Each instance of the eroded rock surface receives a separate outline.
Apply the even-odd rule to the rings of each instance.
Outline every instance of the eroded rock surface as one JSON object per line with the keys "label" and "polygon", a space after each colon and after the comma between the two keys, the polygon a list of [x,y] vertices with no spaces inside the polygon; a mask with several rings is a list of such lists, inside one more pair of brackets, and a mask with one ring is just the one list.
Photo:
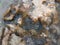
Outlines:
{"label": "eroded rock surface", "polygon": [[1,32],[0,37],[0,39],[1,45],[59,45],[60,43],[59,44],[60,40],[59,42],[60,38],[60,27],[59,29],[60,25],[59,21],[60,23],[60,17],[59,19],[60,15],[59,17],[60,12],[59,14],[60,10],[59,8],[60,6],[60,1],[58,0],[17,0],[19,1],[15,0],[14,2],[10,4],[8,8],[5,12],[2,19],[4,24],[2,25],[4,25],[2,29],[2,31],[0,31]]}

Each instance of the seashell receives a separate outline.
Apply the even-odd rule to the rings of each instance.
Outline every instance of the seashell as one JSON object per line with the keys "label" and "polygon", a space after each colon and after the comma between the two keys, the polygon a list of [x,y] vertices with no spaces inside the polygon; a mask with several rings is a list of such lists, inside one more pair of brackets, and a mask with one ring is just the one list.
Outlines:
{"label": "seashell", "polygon": [[44,33],[43,33],[39,36],[43,37],[47,37],[48,36]]}
{"label": "seashell", "polygon": [[22,18],[19,18],[17,22],[19,25],[22,25],[22,21],[23,23]]}

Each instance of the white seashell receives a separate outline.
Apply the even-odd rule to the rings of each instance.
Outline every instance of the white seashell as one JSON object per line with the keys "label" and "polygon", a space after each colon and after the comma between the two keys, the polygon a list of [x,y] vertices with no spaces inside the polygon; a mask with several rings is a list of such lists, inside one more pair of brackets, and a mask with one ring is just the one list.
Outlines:
{"label": "white seashell", "polygon": [[39,36],[43,36],[46,37],[48,36],[44,33],[43,33]]}
{"label": "white seashell", "polygon": [[17,22],[20,26],[22,23],[22,18],[19,18]]}

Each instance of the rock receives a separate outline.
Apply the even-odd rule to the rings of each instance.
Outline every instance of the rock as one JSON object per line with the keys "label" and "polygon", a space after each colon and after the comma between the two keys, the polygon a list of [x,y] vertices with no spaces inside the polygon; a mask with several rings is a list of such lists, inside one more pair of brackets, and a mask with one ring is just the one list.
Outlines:
{"label": "rock", "polygon": [[10,42],[11,45],[25,45],[25,42],[23,40],[21,43],[22,38],[17,36],[14,34],[12,34]]}
{"label": "rock", "polygon": [[59,29],[60,25],[59,27],[60,24],[56,24],[60,21],[58,20],[59,18],[59,13],[58,15],[59,11],[60,10],[56,9],[56,7],[59,8],[59,4],[58,6],[59,2],[58,4],[57,0],[15,0],[14,3],[15,1],[14,5],[13,2],[5,13],[3,17],[4,25],[5,27],[3,28],[5,28],[2,33],[0,33],[2,35],[0,41],[2,44],[0,45],[57,45],[57,41],[58,43],[58,45],[59,45],[59,41],[60,31],[59,32],[60,27]]}
{"label": "rock", "polygon": [[8,45],[8,41],[10,36],[10,33],[8,34],[4,37],[2,41],[2,45]]}
{"label": "rock", "polygon": [[4,17],[4,20],[13,20],[14,16],[15,15],[11,14],[10,15],[9,17],[8,15]]}

